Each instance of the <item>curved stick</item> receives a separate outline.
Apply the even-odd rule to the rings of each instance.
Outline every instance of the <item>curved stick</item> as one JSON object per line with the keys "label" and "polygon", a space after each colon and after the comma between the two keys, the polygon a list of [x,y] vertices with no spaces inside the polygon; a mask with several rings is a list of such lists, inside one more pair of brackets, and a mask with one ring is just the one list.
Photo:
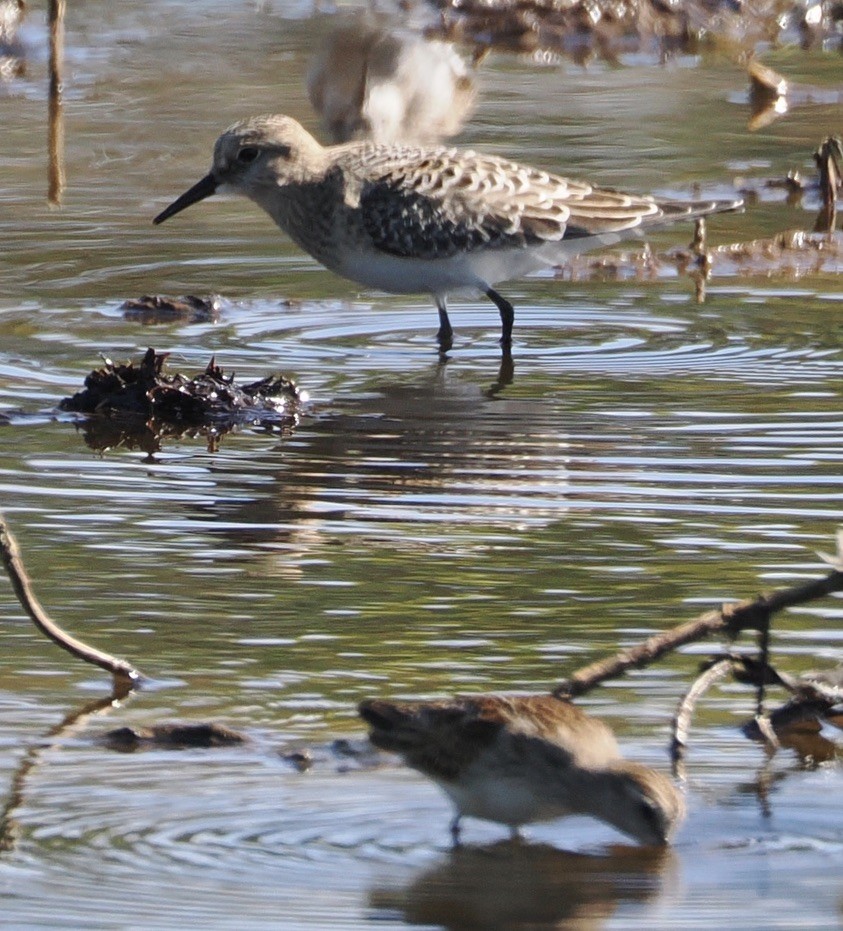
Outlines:
{"label": "curved stick", "polygon": [[685,767],[684,763],[691,718],[697,701],[714,683],[728,674],[732,668],[732,657],[724,657],[711,664],[695,681],[682,698],[674,716],[671,746],[671,758],[674,775],[680,779],[685,779]]}
{"label": "curved stick", "polygon": [[38,629],[46,636],[76,657],[100,667],[112,675],[116,689],[138,687],[143,679],[143,675],[129,663],[88,645],[63,631],[46,613],[33,592],[30,580],[22,564],[17,543],[0,514],[0,555],[7,571],[16,595],[22,606]]}
{"label": "curved stick", "polygon": [[568,679],[562,682],[553,690],[553,694],[563,700],[569,700],[588,691],[605,680],[619,676],[631,669],[645,666],[678,647],[716,633],[724,633],[731,637],[746,629],[763,631],[772,614],[789,607],[823,597],[833,592],[843,590],[843,572],[836,569],[822,578],[760,596],[756,599],[728,604],[719,609],[704,613],[695,620],[677,626],[649,638],[645,641],[606,659],[600,660],[578,670]]}

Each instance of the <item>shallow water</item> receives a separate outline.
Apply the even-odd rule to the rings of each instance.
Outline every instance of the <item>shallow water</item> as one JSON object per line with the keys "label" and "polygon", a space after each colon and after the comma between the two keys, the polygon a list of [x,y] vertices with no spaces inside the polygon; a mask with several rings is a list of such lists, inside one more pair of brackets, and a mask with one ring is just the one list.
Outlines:
{"label": "shallow water", "polygon": [[[86,2],[68,10],[65,78],[66,188],[61,209],[46,206],[46,30],[35,11],[25,27],[28,73],[0,90],[4,178],[0,193],[0,500],[45,605],[70,631],[137,664],[155,683],[107,713],[83,714],[109,683],[38,637],[6,585],[0,586],[0,787],[16,826],[0,856],[0,908],[8,927],[387,927],[828,928],[840,926],[841,779],[832,732],[821,766],[787,749],[770,760],[737,729],[753,713],[753,693],[735,685],[713,691],[697,709],[689,758],[689,818],[668,854],[632,850],[606,827],[580,820],[537,827],[514,849],[495,825],[468,824],[466,850],[447,849],[448,804],[422,778],[387,761],[376,767],[331,749],[333,740],[363,735],[354,707],[364,695],[427,696],[463,691],[546,688],[587,662],[721,602],[818,574],[843,512],[839,270],[798,275],[716,273],[700,306],[690,279],[669,274],[618,283],[566,282],[549,274],[504,286],[517,308],[513,377],[500,377],[497,311],[475,296],[453,302],[455,348],[442,363],[434,350],[435,315],[427,300],[363,292],[317,267],[246,203],[214,199],[155,229],[150,218],[205,172],[218,130],[246,113],[285,110],[318,131],[302,85],[309,55],[335,19],[303,5],[157,4],[153,8]],[[839,103],[821,94],[758,134],[748,133],[743,72],[714,53],[661,65],[645,56],[584,69],[495,53],[481,67],[478,109],[457,141],[626,188],[684,196],[731,196],[734,177],[779,178],[795,166],[810,174],[812,149],[841,123]],[[55,410],[101,358],[136,358],[148,345],[171,352],[170,369],[194,372],[212,357],[246,381],[280,369],[310,394],[295,430],[242,429],[211,449],[203,438],[165,439],[161,451],[88,447],[83,424]],[[713,643],[699,645],[582,700],[614,726],[628,755],[663,768],[673,707]],[[109,728],[171,720],[218,720],[247,734],[249,744],[229,749],[113,753],[97,740]],[[837,601],[830,599],[776,618],[774,659],[790,673],[843,661]],[[711,243],[747,240],[814,222],[815,200],[789,207],[772,192],[745,212],[709,222]],[[222,294],[219,321],[146,326],[123,315],[121,301],[148,292]],[[791,78],[834,91],[840,57],[781,49],[769,60]],[[312,747],[314,766],[301,774],[283,755]],[[653,246],[685,245],[689,229],[660,233]]]}

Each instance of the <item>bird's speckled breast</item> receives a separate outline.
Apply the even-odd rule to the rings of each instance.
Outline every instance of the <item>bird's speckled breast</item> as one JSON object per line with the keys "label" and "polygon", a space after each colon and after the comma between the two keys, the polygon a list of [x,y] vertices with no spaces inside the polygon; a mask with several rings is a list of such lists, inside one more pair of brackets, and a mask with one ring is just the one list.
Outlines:
{"label": "bird's speckled breast", "polygon": [[331,270],[341,273],[342,259],[348,249],[362,250],[365,246],[364,231],[355,213],[344,206],[342,192],[343,184],[341,174],[334,170],[318,181],[299,184],[288,184],[281,188],[273,199],[259,204],[265,207],[268,202],[272,204],[271,216],[275,221],[297,245]]}

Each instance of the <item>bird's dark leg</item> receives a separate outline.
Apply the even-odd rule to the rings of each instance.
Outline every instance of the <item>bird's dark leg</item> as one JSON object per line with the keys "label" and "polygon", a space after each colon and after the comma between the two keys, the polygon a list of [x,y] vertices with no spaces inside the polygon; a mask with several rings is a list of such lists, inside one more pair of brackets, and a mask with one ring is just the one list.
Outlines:
{"label": "bird's dark leg", "polygon": [[440,326],[437,335],[437,340],[439,344],[440,352],[446,352],[452,348],[452,344],[453,330],[448,315],[445,297],[436,296],[436,303],[439,316]]}
{"label": "bird's dark leg", "polygon": [[461,814],[457,812],[450,823],[450,831],[452,839],[452,843],[455,848],[461,847],[461,840],[460,836],[461,830],[460,824],[461,818]]}
{"label": "bird's dark leg", "polygon": [[506,351],[511,347],[512,337],[512,331],[514,320],[514,309],[511,303],[490,287],[484,292],[489,299],[499,308],[502,326],[500,344]]}

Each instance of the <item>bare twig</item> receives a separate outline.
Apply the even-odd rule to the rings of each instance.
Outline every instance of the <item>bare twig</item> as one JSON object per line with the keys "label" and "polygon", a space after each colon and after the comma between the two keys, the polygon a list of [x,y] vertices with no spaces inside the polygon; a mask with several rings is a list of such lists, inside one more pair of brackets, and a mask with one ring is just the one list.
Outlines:
{"label": "bare twig", "polygon": [[685,779],[685,755],[687,747],[687,739],[691,718],[697,701],[715,682],[724,677],[732,670],[732,657],[723,657],[710,664],[696,680],[680,701],[674,718],[671,748],[671,758],[674,775],[681,779]]}
{"label": "bare twig", "polygon": [[843,590],[843,572],[836,569],[825,577],[760,596],[756,599],[724,605],[718,610],[706,612],[693,621],[682,624],[649,638],[644,642],[606,659],[597,661],[577,671],[553,690],[555,696],[568,700],[585,693],[604,681],[622,675],[628,670],[648,665],[667,653],[679,647],[717,633],[733,637],[743,630],[763,630],[764,624],[769,622],[770,616],[786,608],[821,598],[831,593]]}
{"label": "bare twig", "polygon": [[[759,663],[766,668],[769,664],[770,630],[770,616],[768,612],[765,623],[761,627],[759,639]],[[769,738],[771,729],[764,713],[764,704],[766,680],[763,675],[758,682],[757,689],[756,717],[765,719],[764,723],[758,722],[763,734]]]}
{"label": "bare twig", "polygon": [[[822,681],[822,674],[808,674],[799,678],[779,672],[769,665],[763,666],[748,657],[741,657],[740,662],[733,660],[733,672],[740,681],[756,684],[763,678],[766,683],[779,685],[793,695],[792,699],[771,712],[766,717],[773,732],[794,726],[810,720],[816,721],[833,713],[843,702],[843,688],[839,683]],[[756,718],[744,727],[745,734],[753,739],[766,738],[763,727]]]}
{"label": "bare twig", "polygon": [[828,671],[807,673],[802,676],[794,676],[778,671],[768,663],[763,663],[747,655],[732,655],[733,672],[738,681],[757,686],[762,679],[766,685],[778,685],[794,695],[797,701],[822,703],[830,707],[843,703],[843,671],[841,667]]}
{"label": "bare twig", "polygon": [[780,747],[780,743],[776,735],[775,730],[770,718],[766,713],[758,712],[754,717],[753,721],[765,743],[768,752],[772,755]]}
{"label": "bare twig", "polygon": [[88,645],[67,633],[48,616],[35,595],[29,578],[22,564],[17,543],[0,514],[0,554],[16,595],[24,609],[41,632],[76,657],[108,671],[113,676],[115,693],[138,687],[143,679],[142,674],[129,663]]}
{"label": "bare twig", "polygon": [[48,110],[48,144],[49,158],[48,181],[48,201],[52,206],[60,205],[65,185],[64,158],[64,136],[62,86],[65,0],[49,0],[48,9],[50,44]]}
{"label": "bare twig", "polygon": [[843,179],[840,174],[843,163],[843,143],[839,137],[828,137],[820,146],[814,156],[820,177],[819,182],[822,205],[818,215],[814,229],[815,232],[826,232],[832,237],[836,227],[837,207],[840,189],[843,188]]}

